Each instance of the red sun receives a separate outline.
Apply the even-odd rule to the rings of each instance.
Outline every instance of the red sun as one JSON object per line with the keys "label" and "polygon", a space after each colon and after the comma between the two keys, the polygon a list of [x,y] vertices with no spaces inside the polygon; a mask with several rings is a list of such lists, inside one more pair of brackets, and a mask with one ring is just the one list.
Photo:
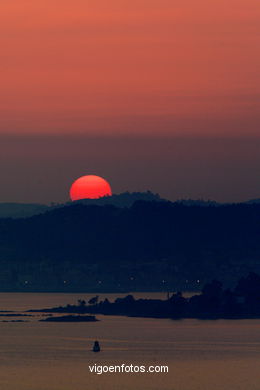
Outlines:
{"label": "red sun", "polygon": [[72,185],[70,189],[70,197],[72,201],[83,199],[97,199],[106,196],[111,196],[112,194],[111,188],[109,184],[106,180],[101,177],[93,175],[86,175],[88,176],[83,176],[77,179]]}

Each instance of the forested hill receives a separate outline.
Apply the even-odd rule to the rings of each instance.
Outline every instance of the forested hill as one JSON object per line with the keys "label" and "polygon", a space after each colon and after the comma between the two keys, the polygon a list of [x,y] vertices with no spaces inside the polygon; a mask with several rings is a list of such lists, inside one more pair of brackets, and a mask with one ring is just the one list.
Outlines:
{"label": "forested hill", "polygon": [[168,202],[153,202],[137,201],[131,208],[121,208],[110,205],[101,206],[77,204],[51,210],[43,214],[24,219],[0,219],[0,290],[59,290],[63,291],[84,290],[128,291],[135,290],[154,290],[199,289],[201,284],[216,278],[231,286],[239,277],[247,275],[251,271],[260,272],[260,204],[243,204],[219,206],[194,206]]}
{"label": "forested hill", "polygon": [[[113,205],[117,207],[131,207],[135,202],[139,200],[150,201],[164,201],[158,194],[155,194],[150,191],[144,192],[126,192],[118,194],[114,194],[111,196],[106,196],[96,199],[84,199],[74,202],[74,204],[95,205],[103,206],[104,205]],[[68,202],[64,204],[58,203],[52,203],[49,205],[33,203],[0,203],[0,218],[24,218],[29,217],[43,213],[47,211],[66,206],[70,206],[72,202]],[[205,201],[205,205],[209,204]]]}

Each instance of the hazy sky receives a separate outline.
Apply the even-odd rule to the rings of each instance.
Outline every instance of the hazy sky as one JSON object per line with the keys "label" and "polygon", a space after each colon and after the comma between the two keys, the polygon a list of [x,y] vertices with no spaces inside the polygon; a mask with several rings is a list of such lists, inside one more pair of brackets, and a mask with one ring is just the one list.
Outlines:
{"label": "hazy sky", "polygon": [[241,200],[260,196],[260,70],[260,0],[90,0],[3,0],[0,4],[0,175],[1,184],[0,201],[62,201],[67,199],[68,187],[72,180],[83,174],[99,174],[109,180],[115,192],[150,189],[172,199],[180,197],[208,197],[219,200]]}

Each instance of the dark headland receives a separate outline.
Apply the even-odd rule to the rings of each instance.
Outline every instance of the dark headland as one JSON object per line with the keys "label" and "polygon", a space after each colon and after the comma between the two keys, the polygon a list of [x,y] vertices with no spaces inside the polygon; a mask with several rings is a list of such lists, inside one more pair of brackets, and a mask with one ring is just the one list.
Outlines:
{"label": "dark headland", "polygon": [[[151,299],[135,299],[131,294],[123,298],[117,298],[112,304],[108,299],[98,302],[98,295],[89,300],[88,304],[83,300],[79,300],[77,305],[69,305],[62,307],[56,307],[48,309],[31,310],[32,312],[61,313],[67,313],[82,314],[91,313],[109,315],[118,315],[138,317],[168,318],[177,319],[187,318],[208,319],[233,319],[260,318],[260,275],[251,273],[245,278],[241,278],[238,282],[234,290],[227,289],[223,289],[222,284],[215,280],[205,285],[202,290],[201,294],[195,295],[189,298],[184,298],[180,292],[171,295],[167,300]],[[55,321],[56,316],[54,319],[45,319],[48,321]]]}
{"label": "dark headland", "polygon": [[79,316],[73,315],[65,315],[67,316],[62,316],[48,317],[44,319],[41,319],[40,322],[94,322],[98,321],[95,316],[77,315]]}

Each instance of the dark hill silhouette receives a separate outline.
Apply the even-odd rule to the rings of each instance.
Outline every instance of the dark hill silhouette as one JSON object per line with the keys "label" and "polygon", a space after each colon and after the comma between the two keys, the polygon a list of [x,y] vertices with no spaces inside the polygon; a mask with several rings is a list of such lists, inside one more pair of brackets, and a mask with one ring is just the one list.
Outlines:
{"label": "dark hill silhouette", "polygon": [[260,198],[258,199],[253,199],[246,202],[248,204],[260,204]]}
{"label": "dark hill silhouette", "polygon": [[48,211],[50,207],[46,205],[34,203],[30,204],[24,203],[0,203],[0,218],[24,218],[28,217]]}
{"label": "dark hill silhouette", "polygon": [[[88,205],[112,205],[118,207],[131,207],[135,202],[140,200],[147,201],[166,201],[160,197],[159,194],[155,194],[150,191],[145,191],[147,192],[126,192],[118,194],[114,194],[111,196],[107,196],[97,199],[88,199],[80,200],[76,202],[72,202],[76,203]],[[68,203],[68,205],[71,204],[71,203]]]}
{"label": "dark hill silhouette", "polygon": [[139,200],[150,201],[165,201],[157,194],[155,194],[150,191],[144,192],[126,192],[119,194],[115,194],[111,196],[107,196],[97,199],[85,199],[74,202],[68,202],[64,204],[52,203],[51,205],[47,205],[34,203],[0,203],[0,218],[25,218],[40,214],[58,208],[74,204],[97,205],[113,205],[119,207],[131,207],[135,201]]}
{"label": "dark hill silhouette", "polygon": [[57,208],[42,214],[24,219],[0,219],[0,290],[51,291],[112,291],[155,290],[174,291],[178,289],[192,290],[201,289],[201,285],[214,278],[222,280],[227,285],[232,286],[237,279],[249,273],[260,271],[260,204],[247,205],[243,204],[216,206],[186,206],[182,204],[167,202],[137,201],[129,208],[121,208],[110,205],[103,206],[78,204]]}
{"label": "dark hill silhouette", "polygon": [[[27,218],[36,215],[41,214],[54,209],[72,205],[72,204],[95,205],[103,206],[104,205],[112,205],[118,207],[131,207],[135,202],[140,200],[147,201],[151,201],[168,202],[168,200],[161,198],[159,194],[155,194],[150,191],[144,192],[126,192],[103,197],[98,199],[85,199],[77,201],[64,203],[65,204],[53,203],[49,205],[34,203],[0,203],[0,218]],[[194,199],[181,199],[174,202],[187,206],[204,206],[202,207],[216,206],[216,207],[225,205],[212,200]],[[243,203],[246,204],[260,204],[260,199],[254,199]]]}

